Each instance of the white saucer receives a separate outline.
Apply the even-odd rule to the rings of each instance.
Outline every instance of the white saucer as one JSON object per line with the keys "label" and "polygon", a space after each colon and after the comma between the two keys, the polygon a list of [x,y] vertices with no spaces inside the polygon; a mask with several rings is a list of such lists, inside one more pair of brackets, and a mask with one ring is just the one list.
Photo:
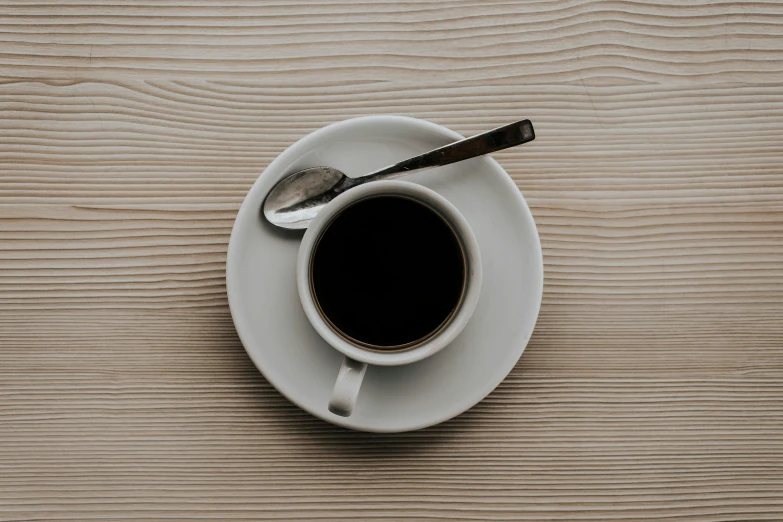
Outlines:
{"label": "white saucer", "polygon": [[329,165],[355,177],[463,137],[455,132],[427,121],[395,116],[372,116],[343,121],[316,131],[291,146],[270,164],[252,187],[239,212],[230,238],[227,261],[227,290],[233,320],[244,347],[259,370],[278,391],[301,408],[322,419],[352,429],[377,432],[398,432],[423,428],[448,420],[475,405],[495,388],[514,367],[530,338],[537,318],[543,290],[543,260],[537,231],[530,211],[515,184],[497,162],[486,156],[404,178],[435,190],[453,203],[468,220],[480,245],[483,268],[483,288],[475,313],[462,333],[441,352],[421,362],[399,367],[369,367],[354,413],[346,419],[328,412],[327,405],[343,356],[322,340],[307,320],[297,295],[295,272],[300,233],[280,230],[263,220],[259,211],[266,194],[282,176],[306,167]]}

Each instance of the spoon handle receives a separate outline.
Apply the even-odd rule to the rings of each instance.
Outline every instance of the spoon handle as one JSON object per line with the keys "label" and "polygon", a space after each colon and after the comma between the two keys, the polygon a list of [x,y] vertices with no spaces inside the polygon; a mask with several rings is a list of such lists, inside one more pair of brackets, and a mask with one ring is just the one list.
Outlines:
{"label": "spoon handle", "polygon": [[363,183],[377,180],[398,178],[416,171],[442,166],[473,158],[529,142],[535,139],[534,129],[530,120],[525,119],[452,143],[376,171],[355,180]]}

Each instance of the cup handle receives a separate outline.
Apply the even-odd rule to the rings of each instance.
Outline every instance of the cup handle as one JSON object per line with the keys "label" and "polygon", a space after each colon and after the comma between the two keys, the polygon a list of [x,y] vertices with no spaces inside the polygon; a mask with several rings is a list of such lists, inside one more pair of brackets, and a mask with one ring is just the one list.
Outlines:
{"label": "cup handle", "polygon": [[329,411],[339,416],[348,417],[352,414],[365,373],[367,368],[367,364],[346,357],[343,361],[336,380],[329,402],[328,407]]}

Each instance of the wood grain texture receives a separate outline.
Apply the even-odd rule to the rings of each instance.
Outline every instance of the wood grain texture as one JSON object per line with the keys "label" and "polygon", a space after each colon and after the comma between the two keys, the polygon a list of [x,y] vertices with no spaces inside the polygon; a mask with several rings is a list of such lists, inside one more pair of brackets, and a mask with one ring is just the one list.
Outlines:
{"label": "wood grain texture", "polygon": [[[53,4],[23,1],[0,4],[0,521],[119,520],[648,520],[737,521],[783,520],[783,85],[783,4],[778,2],[472,1],[346,2],[171,1],[120,3],[70,0]],[[529,146],[496,154],[532,207],[544,247],[546,280],[540,320],[523,358],[505,382],[479,406],[443,425],[408,434],[377,436],[346,431],[316,420],[284,400],[253,368],[233,330],[225,295],[225,255],[230,229],[243,197],[263,168],[290,143],[327,123],[377,112],[424,117],[468,135],[522,116],[535,121],[538,139]]]}

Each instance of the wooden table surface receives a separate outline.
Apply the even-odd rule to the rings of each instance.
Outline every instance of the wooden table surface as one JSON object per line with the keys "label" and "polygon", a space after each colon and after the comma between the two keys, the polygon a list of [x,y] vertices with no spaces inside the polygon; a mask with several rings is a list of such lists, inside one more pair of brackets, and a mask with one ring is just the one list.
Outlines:
{"label": "wooden table surface", "polygon": [[[776,1],[511,1],[414,0],[403,2],[209,0],[94,3],[72,0],[53,3],[15,1],[0,8],[0,521],[326,520],[783,520],[783,3]],[[524,116],[534,120],[539,138],[529,146],[496,154],[526,198],[538,223],[545,259],[546,284],[539,322],[526,352],[504,383],[481,404],[448,423],[418,432],[382,436],[345,431],[303,413],[278,394],[256,371],[236,336],[228,310],[224,278],[226,249],[232,222],[246,192],[266,165],[293,141],[333,121],[380,112],[429,119],[469,135]]]}

